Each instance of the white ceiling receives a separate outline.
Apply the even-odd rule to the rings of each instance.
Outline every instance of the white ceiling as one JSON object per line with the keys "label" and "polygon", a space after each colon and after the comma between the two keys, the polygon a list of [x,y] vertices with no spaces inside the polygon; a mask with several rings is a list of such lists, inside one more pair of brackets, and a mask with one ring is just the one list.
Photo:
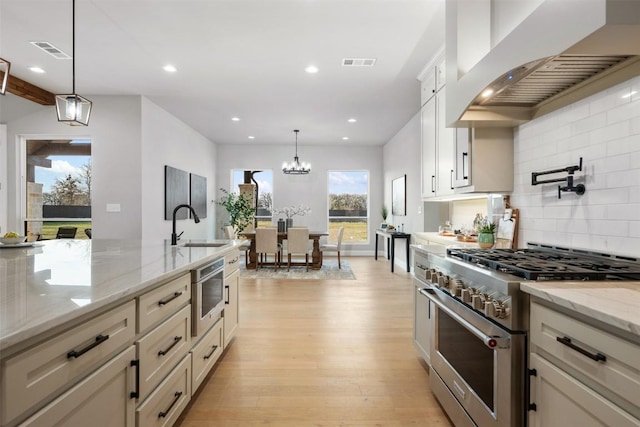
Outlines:
{"label": "white ceiling", "polygon": [[[299,144],[383,145],[420,109],[420,91],[417,76],[444,41],[444,0],[76,0],[76,92],[89,98],[93,95],[144,95],[216,143],[229,144],[251,143],[280,144],[294,142],[293,129],[300,129]],[[0,56],[12,63],[11,74],[54,93],[71,93],[72,61],[56,59],[31,45],[29,41],[47,41],[70,55],[72,51],[71,0],[0,0]],[[8,94],[3,103],[4,121],[25,111],[25,101]],[[342,58],[377,58],[375,67],[341,67]],[[304,68],[312,63],[319,68],[318,74],[306,74]],[[173,74],[166,73],[161,67],[171,63],[179,70]],[[27,68],[37,65],[47,71],[36,75]],[[357,123],[347,123],[348,118],[357,118]],[[230,121],[235,115],[242,120]]]}

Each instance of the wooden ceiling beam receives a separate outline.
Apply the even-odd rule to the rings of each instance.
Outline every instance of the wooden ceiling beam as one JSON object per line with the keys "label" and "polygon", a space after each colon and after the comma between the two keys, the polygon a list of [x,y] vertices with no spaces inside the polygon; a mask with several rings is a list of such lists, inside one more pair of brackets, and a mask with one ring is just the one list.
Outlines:
{"label": "wooden ceiling beam", "polygon": [[[18,78],[10,74],[7,83],[7,92],[8,92],[36,103],[47,106],[55,105],[55,94],[52,93],[32,84]],[[0,82],[4,76],[4,72],[0,71]]]}
{"label": "wooden ceiling beam", "polygon": [[70,155],[68,156],[78,155],[91,156],[91,144],[79,143],[75,143],[73,144],[47,144],[28,154],[35,156],[40,156],[45,157],[51,155]]}

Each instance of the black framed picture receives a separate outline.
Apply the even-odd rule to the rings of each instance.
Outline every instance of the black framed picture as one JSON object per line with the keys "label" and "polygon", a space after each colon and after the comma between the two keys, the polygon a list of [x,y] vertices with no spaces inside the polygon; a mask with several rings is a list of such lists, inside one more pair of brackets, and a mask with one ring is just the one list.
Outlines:
{"label": "black framed picture", "polygon": [[392,215],[397,216],[406,216],[406,174],[400,177],[392,180]]}

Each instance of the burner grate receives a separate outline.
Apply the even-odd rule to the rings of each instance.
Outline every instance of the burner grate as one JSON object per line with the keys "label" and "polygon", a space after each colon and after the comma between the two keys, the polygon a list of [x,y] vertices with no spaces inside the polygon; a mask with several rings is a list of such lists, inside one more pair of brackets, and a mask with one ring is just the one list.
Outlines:
{"label": "burner grate", "polygon": [[447,256],[490,269],[515,275],[530,280],[640,280],[640,263],[587,255],[570,251],[556,252],[549,250],[527,249],[494,249],[490,250],[478,249],[448,248]]}

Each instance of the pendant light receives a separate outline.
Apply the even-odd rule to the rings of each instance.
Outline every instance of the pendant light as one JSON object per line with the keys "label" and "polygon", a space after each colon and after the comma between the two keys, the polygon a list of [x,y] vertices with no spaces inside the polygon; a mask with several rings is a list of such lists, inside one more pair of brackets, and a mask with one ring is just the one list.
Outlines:
{"label": "pendant light", "polygon": [[0,84],[0,92],[1,96],[6,94],[8,80],[9,76],[10,68],[11,65],[10,62],[0,58],[0,71],[1,75]]}
{"label": "pendant light", "polygon": [[92,102],[85,98],[75,93],[75,61],[76,57],[75,52],[75,0],[72,0],[72,85],[72,94],[66,94],[56,95],[56,106],[58,121],[74,126],[87,126],[88,124],[92,106]]}
{"label": "pendant light", "polygon": [[297,154],[297,139],[299,130],[293,130],[296,136],[295,143],[295,154],[294,161],[290,163],[284,162],[283,165],[282,170],[284,174],[301,175],[310,173],[311,167],[309,163],[300,163],[299,158]]}

